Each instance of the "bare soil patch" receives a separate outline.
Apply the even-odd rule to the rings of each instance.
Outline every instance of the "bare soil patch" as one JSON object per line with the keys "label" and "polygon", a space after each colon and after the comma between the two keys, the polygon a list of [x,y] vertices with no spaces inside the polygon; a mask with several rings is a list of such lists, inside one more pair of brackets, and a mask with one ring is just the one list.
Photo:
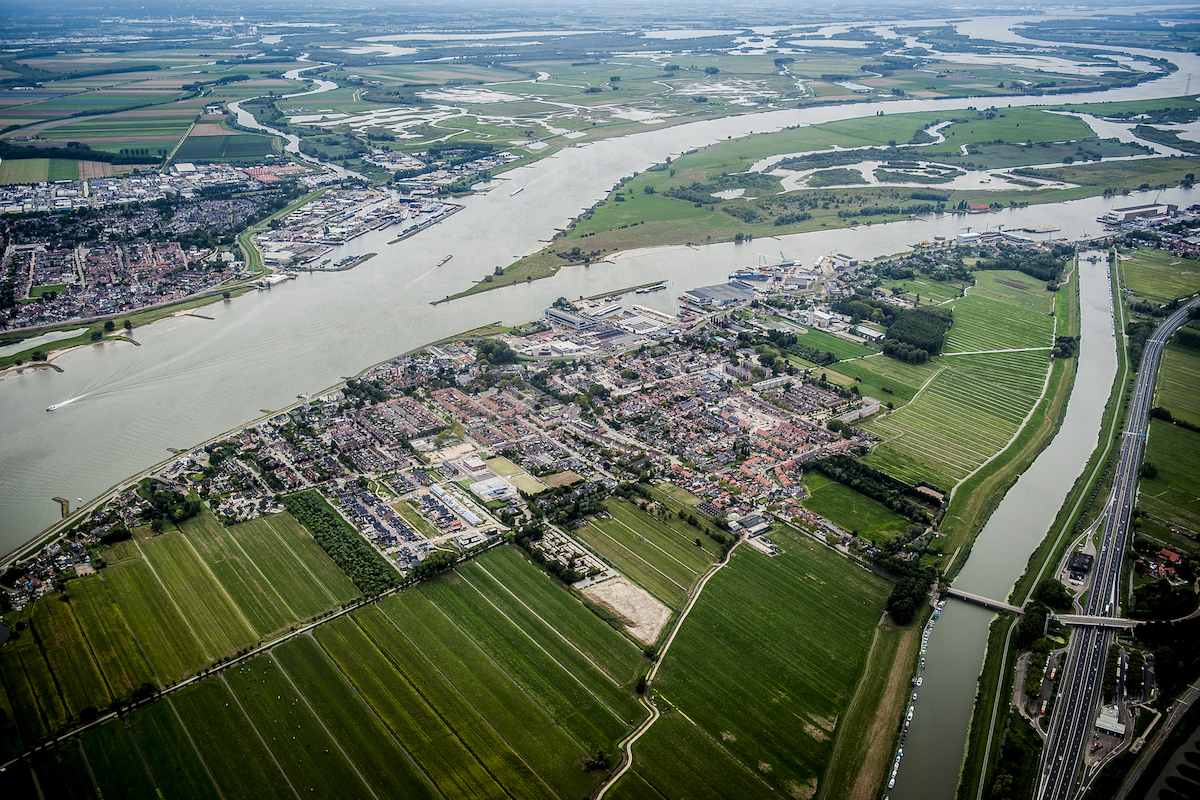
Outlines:
{"label": "bare soil patch", "polygon": [[224,136],[230,135],[230,131],[225,129],[220,124],[206,123],[195,125],[191,132],[190,136],[195,137]]}
{"label": "bare soil patch", "polygon": [[580,591],[584,596],[618,616],[632,636],[645,644],[655,643],[671,615],[671,610],[644,590],[622,577],[617,577],[586,588]]}
{"label": "bare soil patch", "polygon": [[570,485],[583,479],[580,476],[572,471],[565,471],[545,477],[541,480],[549,486],[556,487]]}

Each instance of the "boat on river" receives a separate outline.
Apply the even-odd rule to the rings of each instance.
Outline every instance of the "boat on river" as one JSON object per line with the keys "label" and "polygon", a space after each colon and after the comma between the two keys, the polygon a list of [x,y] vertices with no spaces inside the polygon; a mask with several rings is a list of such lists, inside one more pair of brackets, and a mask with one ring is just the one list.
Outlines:
{"label": "boat on river", "polygon": [[437,262],[436,266],[439,267],[443,265],[453,258],[453,254],[449,254],[444,257]]}

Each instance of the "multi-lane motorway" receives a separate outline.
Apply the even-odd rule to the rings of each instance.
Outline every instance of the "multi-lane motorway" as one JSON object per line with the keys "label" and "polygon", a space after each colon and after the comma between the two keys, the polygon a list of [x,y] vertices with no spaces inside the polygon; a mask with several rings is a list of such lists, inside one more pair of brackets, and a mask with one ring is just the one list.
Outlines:
{"label": "multi-lane motorway", "polygon": [[[1094,566],[1092,584],[1084,613],[1093,616],[1119,616],[1117,597],[1127,536],[1135,503],[1139,472],[1157,373],[1165,344],[1176,330],[1187,321],[1190,308],[1200,303],[1198,299],[1172,313],[1146,342],[1130,407],[1112,491],[1105,511],[1106,517],[1102,539]],[[1065,800],[1074,794],[1083,754],[1097,716],[1106,659],[1113,631],[1096,627],[1076,628],[1071,638],[1062,690],[1054,711],[1041,762],[1036,797],[1042,800]]]}

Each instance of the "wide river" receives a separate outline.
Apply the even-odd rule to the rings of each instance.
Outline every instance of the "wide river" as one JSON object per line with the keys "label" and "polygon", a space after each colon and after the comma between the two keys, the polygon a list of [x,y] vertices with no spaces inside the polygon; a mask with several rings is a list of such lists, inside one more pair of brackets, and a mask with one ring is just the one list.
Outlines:
{"label": "wide river", "polygon": [[[490,194],[469,197],[464,211],[402,243],[387,245],[394,234],[386,230],[364,236],[330,255],[375,252],[380,255],[347,273],[311,274],[261,291],[137,329],[138,346],[112,341],[68,352],[55,361],[65,371],[33,370],[0,381],[0,553],[19,546],[59,518],[54,496],[91,500],[116,483],[170,456],[167,448],[186,448],[332,384],[373,364],[424,343],[490,322],[518,323],[537,317],[555,298],[598,294],[659,279],[668,281],[669,291],[636,297],[639,302],[673,311],[676,297],[690,287],[723,281],[730,271],[782,250],[807,265],[833,250],[867,258],[906,250],[915,242],[986,226],[1058,225],[1056,236],[1074,238],[1102,233],[1095,219],[1115,202],[1097,198],[970,217],[952,215],[736,244],[637,251],[609,263],[563,269],[555,277],[435,306],[430,303],[541,247],[559,227],[606,195],[618,179],[694,147],[791,126],[874,115],[879,105],[771,111],[656,130],[570,148],[505,176],[511,181]],[[1066,482],[1060,491],[1044,479],[1022,480],[1008,496],[1029,515],[1003,524],[998,513],[978,541],[957,585],[1001,597],[1019,574],[1029,552],[1045,532],[1075,475],[1095,444],[1100,417],[1075,409],[1089,402],[1103,405],[1112,377],[1094,352],[1110,334],[1097,320],[1105,281],[1083,276],[1085,332],[1076,387],[1064,427],[1052,446],[1037,464]],[[918,706],[894,797],[952,797],[990,614],[955,603],[935,629],[924,696]],[[1140,87],[1069,97],[1074,102],[1183,95],[1188,73],[1200,73],[1200,57],[1172,53],[1180,71]],[[983,103],[979,98],[890,102],[887,114],[958,109]],[[1118,200],[1117,206],[1158,200],[1190,206],[1200,194],[1175,189]],[[1011,98],[1011,105],[1045,104],[1046,98]],[[434,265],[447,253],[455,257],[441,268]],[[50,413],[47,405],[73,401]]]}

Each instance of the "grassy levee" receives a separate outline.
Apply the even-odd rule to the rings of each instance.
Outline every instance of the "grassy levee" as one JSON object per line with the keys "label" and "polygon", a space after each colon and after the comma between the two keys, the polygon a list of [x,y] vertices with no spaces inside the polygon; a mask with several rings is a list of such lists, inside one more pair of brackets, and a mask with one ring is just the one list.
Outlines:
{"label": "grassy levee", "polygon": [[306,635],[291,639],[271,652],[277,663],[301,692],[321,720],[334,736],[362,775],[380,798],[411,798],[415,800],[431,800],[437,796],[428,779],[400,746],[315,641]]}
{"label": "grassy levee", "polygon": [[223,526],[206,507],[199,514],[181,524],[180,531],[189,539],[204,562],[252,626],[257,637],[261,639],[280,631],[299,618],[298,613],[280,597],[273,584],[274,572],[269,578],[257,564],[247,557]]}
{"label": "grassy levee", "polygon": [[75,720],[80,720],[85,709],[103,709],[111,703],[112,697],[80,627],[70,606],[60,595],[45,598],[34,604],[31,616],[31,629],[39,644],[53,673],[69,716]]}
{"label": "grassy levee", "polygon": [[919,655],[920,627],[898,628],[886,623],[879,626],[879,635],[872,652],[869,666],[854,704],[847,714],[840,732],[840,739],[831,764],[822,800],[867,800],[876,797],[886,781],[893,751],[892,746],[898,734],[898,720],[903,713],[908,695],[909,682]]}
{"label": "grassy levee", "polygon": [[37,742],[65,727],[70,717],[44,656],[31,634],[27,632],[16,642],[10,641],[0,652],[0,672],[7,692],[13,704],[22,738],[27,742]]}
{"label": "grassy levee", "polygon": [[[1046,537],[1030,557],[1026,570],[1016,582],[1007,599],[1021,606],[1031,597],[1036,585],[1062,557],[1070,543],[1101,511],[1111,484],[1114,457],[1122,428],[1119,423],[1125,419],[1133,383],[1126,347],[1117,347],[1117,372],[1101,421],[1098,443],[1064,501]],[[1005,715],[998,712],[1003,697],[1011,696],[1015,652],[1006,647],[1017,620],[1002,614],[991,624],[986,652],[970,727],[957,795],[962,800],[975,800],[982,784],[991,774],[999,755],[998,743],[1005,723]],[[1117,326],[1123,331],[1125,317],[1117,271],[1113,270],[1112,287],[1118,313]],[[1077,293],[1072,306],[1070,336],[1079,334]]]}
{"label": "grassy levee", "polygon": [[71,598],[71,605],[113,696],[120,701],[128,700],[139,687],[146,683],[155,684],[154,675],[126,622],[124,614],[113,600],[99,576],[86,576],[66,582],[66,590]]}
{"label": "grassy levee", "polygon": [[516,547],[496,548],[474,562],[489,572],[562,635],[623,685],[633,685],[643,662],[640,648],[630,639],[615,630],[585,607],[575,595],[533,564]]}
{"label": "grassy levee", "polygon": [[147,773],[132,736],[120,720],[113,720],[82,734],[81,739],[86,758],[103,798],[127,798],[131,800],[155,800],[159,797],[152,779]]}
{"label": "grassy levee", "polygon": [[266,742],[295,790],[303,797],[370,798],[370,792],[301,697],[269,656],[263,654],[224,672],[224,677],[251,723]]}
{"label": "grassy levee", "polygon": [[432,668],[429,662],[388,616],[376,607],[367,606],[354,613],[353,617],[367,635],[397,670],[399,679],[407,681],[501,788],[516,797],[549,799],[555,797],[554,792],[441,673]]}
{"label": "grassy levee", "polygon": [[633,767],[618,782],[607,796],[615,798],[662,798],[685,797],[691,800],[718,800],[733,797],[749,800],[780,797],[763,780],[762,774],[754,772],[758,765],[747,765],[735,759],[723,745],[699,729],[680,713],[663,701],[662,715],[633,748]]}
{"label": "grassy levee", "polygon": [[834,738],[864,669],[874,630],[890,587],[888,582],[788,526],[776,525],[769,534],[782,552],[773,559],[749,547],[736,550],[730,564],[714,576],[694,606],[663,661],[653,685],[656,695],[663,697],[742,763],[752,767],[780,794],[798,796],[818,787],[832,754]]}
{"label": "grassy levee", "polygon": [[174,800],[220,800],[218,793],[196,750],[190,741],[169,701],[161,700],[150,705],[135,709],[127,718],[132,731],[164,797]]}
{"label": "grassy levee", "polygon": [[228,530],[269,577],[276,589],[292,609],[305,618],[310,617],[359,597],[361,593],[306,530],[287,511],[234,526]]}
{"label": "grassy levee", "polygon": [[561,797],[587,797],[596,789],[600,775],[583,769],[583,762],[590,755],[558,725],[553,718],[500,669],[460,630],[455,626],[419,592],[409,591],[380,602],[380,607],[420,651],[431,667],[444,676],[505,740],[546,782]]}
{"label": "grassy levee", "polygon": [[99,798],[94,782],[89,774],[79,740],[70,739],[56,747],[44,749],[34,754],[32,760],[42,797],[66,800],[93,800]]}
{"label": "grassy levee", "polygon": [[317,640],[362,696],[431,779],[442,795],[460,797],[495,797],[503,794],[503,789],[406,680],[400,679],[394,666],[376,647],[354,620],[348,617],[340,617],[317,629]]}
{"label": "grassy levee", "polygon": [[141,543],[141,549],[176,601],[192,628],[204,643],[208,653],[214,659],[230,655],[254,643],[258,639],[250,624],[212,572],[180,532],[167,532],[151,538]]}
{"label": "grassy levee", "polygon": [[537,617],[521,600],[508,592],[478,565],[468,562],[459,566],[460,577],[515,625],[528,637],[579,681],[590,688],[597,698],[624,720],[641,715],[640,704],[629,690],[621,687],[618,680],[602,670],[583,653],[557,633],[556,629]]}
{"label": "grassy levee", "polygon": [[591,754],[602,748],[615,753],[615,744],[628,733],[627,724],[597,699],[589,689],[543,651],[517,627],[504,617],[475,592],[464,585],[460,577],[453,573],[421,586],[420,591],[443,613],[487,654],[489,658],[553,717],[564,730]]}
{"label": "grassy levee", "polygon": [[288,800],[294,796],[284,776],[223,681],[213,678],[185,687],[168,700],[178,711],[183,723],[214,778],[224,800],[264,800],[268,798]]}
{"label": "grassy levee", "polygon": [[136,640],[142,645],[146,657],[162,684],[172,684],[197,671],[209,662],[198,640],[189,629],[185,621],[144,561],[132,560],[106,568],[102,573],[104,582],[124,616]]}

